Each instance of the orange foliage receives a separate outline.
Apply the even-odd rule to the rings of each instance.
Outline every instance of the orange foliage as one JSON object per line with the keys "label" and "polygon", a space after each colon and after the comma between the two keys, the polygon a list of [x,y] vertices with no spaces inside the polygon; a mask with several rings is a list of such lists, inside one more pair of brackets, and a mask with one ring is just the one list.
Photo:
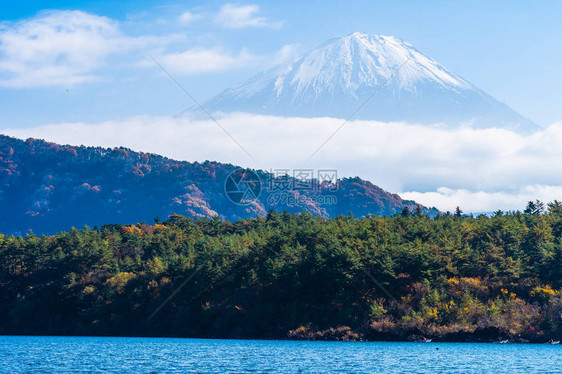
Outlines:
{"label": "orange foliage", "polygon": [[141,229],[136,226],[124,226],[123,229],[124,232],[128,234],[135,235],[141,235],[142,233]]}

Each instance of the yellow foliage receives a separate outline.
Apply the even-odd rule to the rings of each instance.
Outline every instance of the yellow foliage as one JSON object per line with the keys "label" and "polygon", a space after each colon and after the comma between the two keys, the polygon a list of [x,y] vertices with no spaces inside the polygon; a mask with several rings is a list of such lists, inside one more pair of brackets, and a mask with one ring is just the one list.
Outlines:
{"label": "yellow foliage", "polygon": [[161,274],[165,269],[165,266],[163,262],[157,257],[154,258],[148,261],[147,265],[149,270],[152,274],[157,275]]}
{"label": "yellow foliage", "polygon": [[465,277],[461,278],[462,283],[468,286],[477,287],[479,287],[481,283],[480,280],[480,279],[472,277]]}
{"label": "yellow foliage", "polygon": [[382,300],[376,300],[371,303],[370,308],[370,317],[376,320],[382,318],[387,312],[387,311],[383,306]]}
{"label": "yellow foliage", "polygon": [[303,326],[299,326],[297,329],[293,330],[296,333],[303,333],[307,331],[308,330],[307,327]]}
{"label": "yellow foliage", "polygon": [[437,318],[437,312],[438,312],[436,307],[435,307],[433,308],[432,308],[428,311],[427,316],[433,318]]}
{"label": "yellow foliage", "polygon": [[535,287],[530,293],[530,296],[535,297],[549,298],[558,294],[560,294],[560,291],[553,290],[550,285],[547,285],[543,287],[539,286]]}
{"label": "yellow foliage", "polygon": [[141,229],[136,226],[125,226],[124,225],[123,230],[125,233],[133,235],[134,234],[139,235],[143,234],[142,233]]}
{"label": "yellow foliage", "polygon": [[119,292],[121,292],[126,284],[127,284],[127,282],[134,278],[135,278],[135,274],[127,272],[121,272],[110,278],[105,282],[107,286],[113,288]]}
{"label": "yellow foliage", "polygon": [[156,289],[158,288],[158,284],[155,280],[151,280],[147,286],[147,289],[151,290]]}
{"label": "yellow foliage", "polygon": [[88,285],[83,289],[82,294],[87,295],[89,295],[95,292],[95,287]]}

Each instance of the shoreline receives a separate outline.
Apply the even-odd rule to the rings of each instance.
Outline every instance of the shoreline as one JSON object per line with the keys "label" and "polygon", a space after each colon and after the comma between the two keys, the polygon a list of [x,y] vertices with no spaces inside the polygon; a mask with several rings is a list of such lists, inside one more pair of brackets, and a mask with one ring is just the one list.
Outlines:
{"label": "shoreline", "polygon": [[356,340],[346,339],[312,339],[278,338],[258,338],[236,337],[212,337],[190,336],[158,335],[113,335],[109,334],[93,335],[59,334],[0,334],[0,338],[11,337],[43,337],[66,338],[114,338],[169,339],[213,340],[218,340],[233,341],[237,340],[244,341],[261,341],[266,342],[270,341],[279,342],[295,342],[299,341],[308,342],[331,342],[354,343],[414,343],[418,344],[455,343],[480,344],[520,344],[543,345],[559,345],[553,344],[548,341],[532,341],[525,339],[518,339],[476,340],[459,340],[436,338],[429,338],[431,341],[415,340],[383,339],[379,340],[367,339],[360,339]]}

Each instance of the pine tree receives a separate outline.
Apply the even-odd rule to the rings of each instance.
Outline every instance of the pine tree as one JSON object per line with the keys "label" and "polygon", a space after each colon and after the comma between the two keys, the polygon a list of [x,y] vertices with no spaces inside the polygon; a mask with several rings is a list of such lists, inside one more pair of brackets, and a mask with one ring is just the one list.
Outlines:
{"label": "pine tree", "polygon": [[525,214],[535,215],[539,215],[543,213],[545,209],[545,204],[539,200],[534,201],[536,202],[530,201],[529,201],[524,211]]}
{"label": "pine tree", "polygon": [[401,215],[403,217],[408,217],[410,216],[410,212],[409,208],[405,206],[402,210]]}
{"label": "pine tree", "polygon": [[457,217],[462,217],[462,215],[463,211],[461,210],[459,206],[457,206],[455,210],[454,216]]}

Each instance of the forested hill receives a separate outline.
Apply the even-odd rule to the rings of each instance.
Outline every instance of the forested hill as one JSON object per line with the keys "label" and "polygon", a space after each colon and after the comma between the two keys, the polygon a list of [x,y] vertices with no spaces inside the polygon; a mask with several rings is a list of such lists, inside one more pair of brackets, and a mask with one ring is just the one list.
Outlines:
{"label": "forested hill", "polygon": [[[313,191],[306,190],[290,191],[287,196],[305,197],[298,202],[288,202],[271,198],[274,192],[263,188],[258,200],[248,205],[237,205],[231,202],[225,194],[224,184],[227,177],[237,166],[215,162],[194,163],[175,161],[158,155],[132,151],[124,148],[111,149],[60,145],[34,139],[21,140],[0,135],[0,232],[22,234],[32,230],[36,233],[53,233],[73,227],[93,226],[109,223],[121,223],[152,222],[156,216],[163,220],[174,213],[192,217],[210,217],[216,215],[223,219],[234,220],[264,215],[272,208],[294,212],[307,211],[327,218],[351,213],[358,217],[369,215],[391,215],[401,212],[405,206],[414,211],[416,204],[412,201],[404,201],[398,195],[389,193],[367,181],[356,178],[340,179],[337,191],[330,185],[323,185]],[[271,179],[271,175],[262,171],[256,171],[264,185]],[[325,204],[317,196],[335,198],[337,203]],[[438,210],[422,208],[423,213],[435,215]]]}
{"label": "forested hill", "polygon": [[306,213],[295,215],[271,212],[265,217],[228,222],[217,219],[196,219],[174,216],[170,220],[152,225],[109,225],[96,229],[73,230],[52,236],[0,237],[0,334],[157,335],[196,337],[255,338],[417,340],[425,337],[440,341],[497,341],[501,340],[543,342],[562,338],[562,203],[553,203],[545,215],[537,209],[527,214],[498,212],[492,217],[467,218],[445,215],[431,219],[422,215],[358,218],[343,216],[328,220]]}

